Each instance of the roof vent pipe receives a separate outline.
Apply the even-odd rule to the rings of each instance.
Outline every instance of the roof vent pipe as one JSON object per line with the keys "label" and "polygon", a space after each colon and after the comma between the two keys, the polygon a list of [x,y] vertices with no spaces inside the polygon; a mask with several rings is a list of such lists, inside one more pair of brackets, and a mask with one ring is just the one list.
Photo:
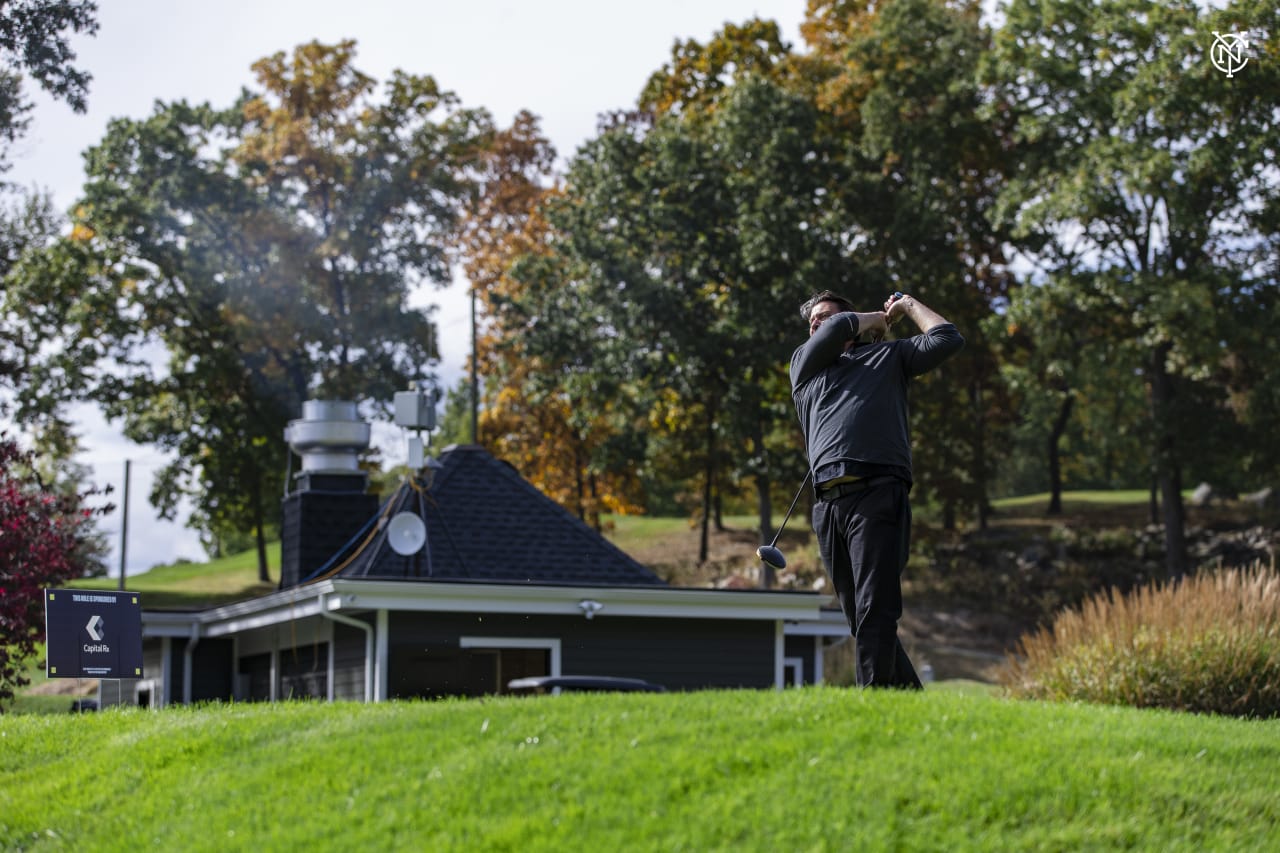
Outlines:
{"label": "roof vent pipe", "polygon": [[345,401],[307,400],[303,404],[303,418],[290,421],[283,436],[292,450],[302,459],[302,473],[345,474],[360,474],[359,454],[370,446],[371,426],[359,418],[355,402]]}

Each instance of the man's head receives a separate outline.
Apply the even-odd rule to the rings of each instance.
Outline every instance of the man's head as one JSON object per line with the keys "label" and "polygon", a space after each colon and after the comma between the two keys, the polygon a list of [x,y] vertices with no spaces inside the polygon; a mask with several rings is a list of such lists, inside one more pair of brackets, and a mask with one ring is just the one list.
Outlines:
{"label": "man's head", "polygon": [[829,290],[825,290],[815,294],[803,303],[800,310],[802,315],[809,326],[809,332],[812,336],[822,323],[831,316],[839,313],[855,311],[854,306],[848,299]]}

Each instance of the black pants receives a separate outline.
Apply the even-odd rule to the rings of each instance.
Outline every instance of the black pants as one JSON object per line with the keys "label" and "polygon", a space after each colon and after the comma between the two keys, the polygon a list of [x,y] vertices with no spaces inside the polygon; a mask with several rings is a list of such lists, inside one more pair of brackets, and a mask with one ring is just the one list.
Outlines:
{"label": "black pants", "polygon": [[814,505],[812,521],[822,557],[856,642],[857,684],[863,687],[921,688],[921,682],[898,636],[897,625],[902,613],[901,577],[908,558],[911,516],[907,484],[893,480]]}

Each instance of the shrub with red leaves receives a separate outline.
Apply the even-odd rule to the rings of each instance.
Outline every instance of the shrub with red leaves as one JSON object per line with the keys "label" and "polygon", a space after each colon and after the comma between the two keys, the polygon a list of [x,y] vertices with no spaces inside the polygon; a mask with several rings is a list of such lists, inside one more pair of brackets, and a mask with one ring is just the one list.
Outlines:
{"label": "shrub with red leaves", "polygon": [[76,555],[79,538],[93,515],[104,510],[93,510],[82,507],[82,496],[59,495],[45,490],[35,477],[24,478],[22,472],[31,470],[31,456],[0,432],[0,707],[14,695],[14,690],[28,682],[21,667],[44,637],[44,590],[85,574],[86,567]]}

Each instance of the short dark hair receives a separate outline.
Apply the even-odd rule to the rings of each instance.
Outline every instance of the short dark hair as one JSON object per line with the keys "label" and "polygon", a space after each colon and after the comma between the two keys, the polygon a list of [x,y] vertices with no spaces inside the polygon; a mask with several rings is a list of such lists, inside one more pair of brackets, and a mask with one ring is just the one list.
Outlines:
{"label": "short dark hair", "polygon": [[823,290],[813,295],[801,305],[800,312],[806,323],[809,322],[812,309],[818,302],[829,301],[835,303],[844,311],[852,312],[856,310],[850,300],[829,290]]}

